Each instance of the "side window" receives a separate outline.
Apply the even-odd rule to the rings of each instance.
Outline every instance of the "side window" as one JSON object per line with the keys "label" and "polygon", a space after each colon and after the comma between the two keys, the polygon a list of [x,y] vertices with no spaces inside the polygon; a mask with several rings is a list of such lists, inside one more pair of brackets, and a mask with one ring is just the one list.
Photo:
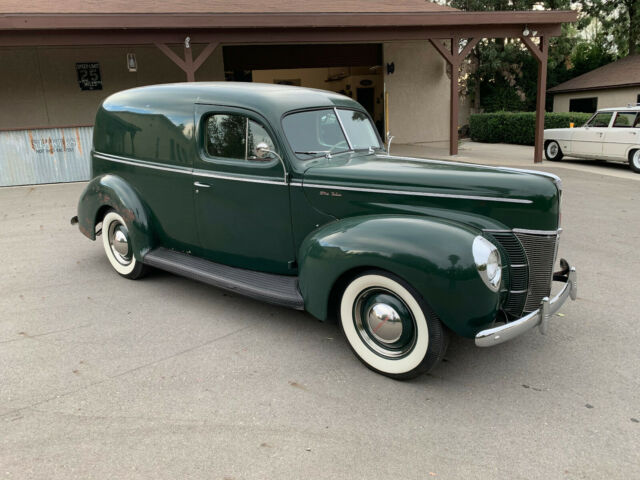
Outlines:
{"label": "side window", "polygon": [[637,113],[629,112],[618,112],[614,121],[613,127],[618,128],[630,128],[635,126],[636,118]]}
{"label": "side window", "polygon": [[608,127],[609,124],[612,117],[613,113],[609,112],[601,112],[603,113],[598,113],[588,122],[587,126],[594,127]]}
{"label": "side window", "polygon": [[275,151],[275,147],[271,138],[265,129],[259,124],[253,120],[249,120],[248,125],[248,134],[247,138],[248,140],[247,159],[251,161],[269,161],[270,158],[261,159],[257,154],[256,146],[262,143],[266,143],[269,149],[270,150]]}
{"label": "side window", "polygon": [[245,116],[237,114],[212,114],[206,120],[206,151],[209,156],[242,161],[269,161],[270,158],[262,159],[257,156],[257,145],[265,142],[270,150],[275,150],[274,144],[268,133],[261,125]]}
{"label": "side window", "polygon": [[220,157],[232,159],[245,160],[246,152],[246,128],[247,118],[241,115],[231,114],[215,114],[208,117],[206,121],[206,150],[209,156]]}

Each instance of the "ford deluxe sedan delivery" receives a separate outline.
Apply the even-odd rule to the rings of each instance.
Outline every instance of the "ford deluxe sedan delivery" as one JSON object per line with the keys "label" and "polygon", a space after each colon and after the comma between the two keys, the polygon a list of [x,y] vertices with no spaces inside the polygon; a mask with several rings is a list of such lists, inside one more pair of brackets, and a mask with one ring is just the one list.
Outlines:
{"label": "ford deluxe sedan delivery", "polygon": [[[355,355],[369,368],[393,378],[408,378],[430,370],[444,357],[450,332],[474,339],[479,347],[501,343],[537,326],[544,333],[550,318],[569,297],[576,299],[576,271],[563,259],[554,274],[559,235],[561,183],[557,176],[538,172],[389,156],[364,108],[348,97],[324,91],[288,86],[222,82],[150,86],[120,92],[106,99],[96,115],[92,156],[93,179],[83,192],[75,219],[84,235],[93,240],[100,234],[106,255],[116,272],[129,279],[141,278],[149,266],[159,268],[263,301],[302,310],[322,320],[336,318]],[[559,292],[550,299],[553,280],[563,283]]]}

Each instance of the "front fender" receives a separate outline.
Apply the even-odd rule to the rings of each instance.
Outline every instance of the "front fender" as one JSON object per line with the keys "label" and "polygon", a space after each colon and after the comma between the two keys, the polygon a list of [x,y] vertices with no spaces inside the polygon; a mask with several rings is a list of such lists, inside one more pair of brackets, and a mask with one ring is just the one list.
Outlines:
{"label": "front fender", "polygon": [[90,239],[95,240],[95,225],[100,221],[97,217],[103,207],[110,207],[119,213],[125,221],[134,247],[134,257],[141,262],[143,257],[153,246],[153,238],[148,209],[135,191],[125,180],[118,176],[106,173],[91,180],[82,193],[78,205],[78,223],[80,231]]}
{"label": "front fender", "polygon": [[457,334],[472,337],[479,331],[492,323],[499,307],[500,295],[488,289],[479,276],[472,254],[472,244],[479,231],[466,225],[448,220],[402,215],[377,215],[349,218],[332,222],[313,232],[302,243],[299,254],[299,285],[307,311],[323,321],[328,317],[330,298],[334,286],[348,275],[364,268],[382,269],[398,275],[414,287],[423,297],[442,321]]}

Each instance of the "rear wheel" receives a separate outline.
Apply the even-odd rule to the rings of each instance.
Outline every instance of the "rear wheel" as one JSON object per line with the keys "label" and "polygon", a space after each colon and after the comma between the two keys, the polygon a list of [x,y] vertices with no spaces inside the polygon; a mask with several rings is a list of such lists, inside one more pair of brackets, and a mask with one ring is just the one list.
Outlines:
{"label": "rear wheel", "polygon": [[558,161],[563,158],[563,154],[559,145],[556,141],[552,140],[547,143],[545,149],[545,155],[547,160],[554,161]]}
{"label": "rear wheel", "polygon": [[102,222],[102,229],[103,245],[107,258],[117,273],[126,278],[133,279],[140,278],[145,275],[147,271],[147,267],[137,260],[133,254],[133,248],[128,228],[123,218],[114,210],[109,210],[105,215]]}
{"label": "rear wheel", "polygon": [[637,173],[640,173],[640,150],[635,150],[629,153],[629,163],[631,170]]}
{"label": "rear wheel", "polygon": [[432,312],[420,295],[408,284],[394,275],[381,271],[369,271],[358,276],[351,281],[344,290],[340,304],[340,326],[353,352],[368,368],[387,376],[400,379],[412,378],[429,371],[444,357],[448,341],[447,333],[440,321]]}

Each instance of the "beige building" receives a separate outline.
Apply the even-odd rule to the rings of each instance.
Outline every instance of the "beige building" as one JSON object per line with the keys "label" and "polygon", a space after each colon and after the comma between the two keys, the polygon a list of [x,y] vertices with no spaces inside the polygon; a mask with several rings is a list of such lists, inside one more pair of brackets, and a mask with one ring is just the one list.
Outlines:
{"label": "beige building", "polygon": [[[541,65],[546,65],[549,38],[560,34],[562,23],[576,20],[574,12],[464,12],[424,0],[326,0],[322,3],[275,0],[268,2],[225,2],[221,0],[193,0],[187,3],[164,0],[126,5],[113,0],[98,2],[71,0],[56,4],[43,0],[0,6],[0,111],[0,186],[88,179],[93,118],[100,103],[112,93],[137,86],[179,81],[241,81],[292,84],[344,93],[362,104],[369,112],[383,138],[393,134],[395,143],[448,144],[451,155],[458,152],[458,129],[465,121],[466,109],[459,104],[458,74],[460,65],[475,44],[483,38],[520,38]],[[542,67],[538,87],[543,106],[546,74]],[[539,32],[536,40],[528,37],[530,31]],[[537,124],[541,139],[542,121]]]}
{"label": "beige building", "polygon": [[601,108],[612,108],[640,104],[640,55],[633,55],[604,66],[570,80],[548,90],[554,96],[553,112],[581,112],[592,113]]}

